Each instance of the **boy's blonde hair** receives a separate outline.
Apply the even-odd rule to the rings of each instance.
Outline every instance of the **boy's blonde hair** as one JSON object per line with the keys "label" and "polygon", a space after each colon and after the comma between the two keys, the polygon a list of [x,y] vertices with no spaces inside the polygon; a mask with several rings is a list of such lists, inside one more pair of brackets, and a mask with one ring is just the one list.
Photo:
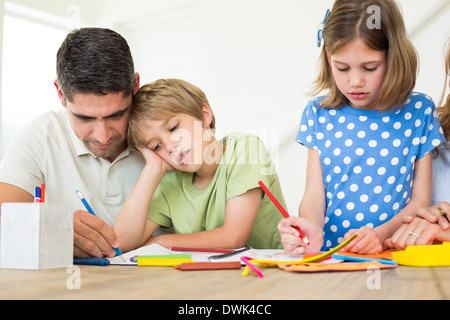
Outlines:
{"label": "boy's blonde hair", "polygon": [[450,140],[450,92],[447,96],[446,103],[442,105],[445,98],[445,92],[447,91],[448,85],[450,81],[450,40],[447,44],[447,51],[445,64],[446,74],[446,78],[445,85],[442,98],[440,103],[441,107],[438,110],[441,125],[447,140]]}
{"label": "boy's blonde hair", "polygon": [[[128,136],[130,145],[137,148],[145,147],[145,142],[140,129],[140,122],[147,119],[156,120],[165,120],[172,116],[181,113],[189,115],[194,117],[203,122],[203,105],[210,105],[205,94],[197,87],[183,80],[177,79],[161,79],[152,83],[146,84],[140,88],[133,98],[133,102],[129,121]],[[215,130],[215,118],[213,117],[209,128]]]}
{"label": "boy's blonde hair", "polygon": [[[340,108],[349,103],[348,99],[340,92],[334,80],[331,67],[328,62],[326,51],[332,56],[340,49],[359,37],[371,49],[386,52],[387,66],[385,77],[376,102],[380,111],[390,110],[405,103],[414,88],[418,69],[418,56],[414,47],[408,38],[400,9],[394,0],[336,0],[332,10],[324,26],[323,32],[324,46],[319,61],[320,72],[314,83],[314,87],[311,94],[316,95],[325,90],[329,91],[326,98],[322,101],[321,108]],[[374,21],[375,13],[379,13],[380,21]]]}

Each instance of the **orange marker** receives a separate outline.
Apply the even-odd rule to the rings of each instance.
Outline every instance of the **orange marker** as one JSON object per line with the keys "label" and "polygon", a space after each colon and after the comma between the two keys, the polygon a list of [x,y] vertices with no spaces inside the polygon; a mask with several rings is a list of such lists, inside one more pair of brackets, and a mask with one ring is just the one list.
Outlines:
{"label": "orange marker", "polygon": [[[272,201],[279,210],[283,215],[285,218],[289,218],[289,214],[286,211],[278,201],[268,189],[261,180],[260,182],[259,180],[259,184],[263,190]],[[310,244],[309,240],[299,227],[295,226],[293,226],[294,229],[298,231],[301,239],[308,245]]]}

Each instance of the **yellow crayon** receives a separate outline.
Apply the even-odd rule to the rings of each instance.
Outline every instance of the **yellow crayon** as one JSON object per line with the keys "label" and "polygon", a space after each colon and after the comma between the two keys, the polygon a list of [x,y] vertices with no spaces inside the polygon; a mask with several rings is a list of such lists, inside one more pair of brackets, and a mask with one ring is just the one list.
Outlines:
{"label": "yellow crayon", "polygon": [[183,263],[193,263],[194,261],[190,259],[171,259],[151,258],[139,258],[137,262],[139,267],[140,266],[156,266],[154,267],[160,266],[173,267]]}

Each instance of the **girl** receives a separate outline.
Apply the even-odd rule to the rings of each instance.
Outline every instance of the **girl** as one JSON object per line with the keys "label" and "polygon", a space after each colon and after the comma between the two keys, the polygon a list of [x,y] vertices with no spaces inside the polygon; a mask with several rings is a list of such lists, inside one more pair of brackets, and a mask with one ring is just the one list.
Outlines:
{"label": "girl", "polygon": [[[404,217],[404,223],[400,228],[386,243],[389,246],[403,249],[410,245],[427,245],[437,241],[441,242],[446,241],[450,241],[450,225],[448,219],[450,216],[450,190],[449,186],[450,176],[450,143],[448,140],[450,137],[450,94],[448,94],[446,102],[443,106],[438,109],[439,116],[443,131],[447,140],[437,148],[437,154],[433,159],[432,207],[419,209],[417,213],[418,217],[408,216]],[[450,79],[450,43],[447,44],[446,67],[446,79]],[[441,102],[445,96],[445,86]]]}
{"label": "girl", "polygon": [[[146,164],[137,183],[116,220],[115,229],[123,250],[127,251],[148,243],[157,243],[166,247],[178,246],[202,248],[239,248],[247,245],[256,248],[282,248],[277,225],[282,217],[269,198],[264,196],[258,182],[263,181],[284,206],[285,205],[279,181],[267,151],[258,137],[239,133],[234,133],[219,141],[214,138],[215,119],[205,95],[200,89],[182,80],[166,79],[143,86],[135,95],[130,119],[129,134],[133,146],[139,148],[146,160]],[[152,235],[160,226],[174,229],[177,234]]]}
{"label": "girl", "polygon": [[[442,142],[438,131],[440,127],[432,100],[427,95],[411,92],[415,84],[418,62],[416,51],[407,37],[400,10],[394,0],[337,0],[319,35],[319,41],[323,33],[324,46],[320,58],[320,72],[315,84],[315,94],[327,89],[328,95],[311,100],[304,111],[296,141],[308,147],[307,175],[305,192],[299,208],[299,216],[280,221],[279,227],[284,247],[288,253],[299,254],[330,249],[357,232],[358,237],[344,249],[354,253],[369,254],[382,252],[385,240],[401,225],[403,216],[429,204],[431,199],[431,151]],[[305,247],[292,226],[300,226],[311,242],[310,246]]]}

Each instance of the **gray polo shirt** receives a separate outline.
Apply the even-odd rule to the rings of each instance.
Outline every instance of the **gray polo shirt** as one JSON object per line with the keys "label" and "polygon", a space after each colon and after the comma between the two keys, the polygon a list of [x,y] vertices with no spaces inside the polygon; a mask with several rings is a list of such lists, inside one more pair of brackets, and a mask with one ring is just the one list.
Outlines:
{"label": "gray polo shirt", "polygon": [[448,141],[438,146],[439,153],[437,157],[433,159],[433,172],[432,195],[432,205],[440,204],[438,203],[443,202],[450,202],[450,142]]}

